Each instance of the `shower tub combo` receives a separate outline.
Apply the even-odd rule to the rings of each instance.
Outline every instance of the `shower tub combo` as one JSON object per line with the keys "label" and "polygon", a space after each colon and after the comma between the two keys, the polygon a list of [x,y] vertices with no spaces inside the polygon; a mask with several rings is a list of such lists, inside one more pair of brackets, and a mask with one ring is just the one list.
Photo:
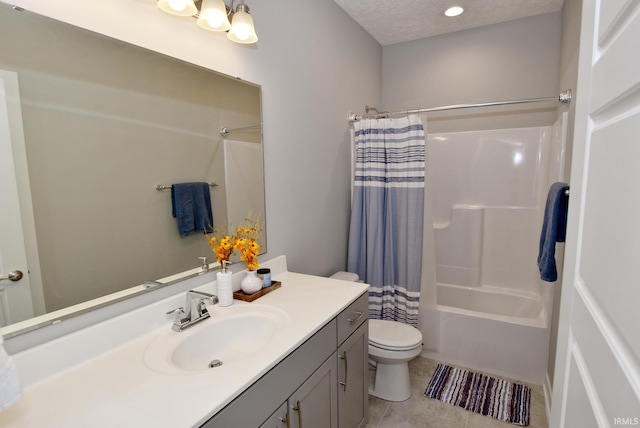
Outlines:
{"label": "shower tub combo", "polygon": [[541,385],[545,380],[548,362],[549,330],[553,285],[540,280],[536,262],[541,225],[548,188],[554,182],[563,180],[566,114],[562,114],[555,126],[466,132],[429,135],[428,145],[432,183],[436,276],[436,300],[434,320],[439,323],[439,334],[426,341],[423,355],[430,358]]}
{"label": "shower tub combo", "polygon": [[547,358],[549,334],[545,304],[539,296],[525,295],[503,289],[488,287],[473,288],[444,284],[437,284],[437,309],[440,326],[440,340],[438,353],[427,351],[427,357],[540,385],[543,383],[547,367]]}

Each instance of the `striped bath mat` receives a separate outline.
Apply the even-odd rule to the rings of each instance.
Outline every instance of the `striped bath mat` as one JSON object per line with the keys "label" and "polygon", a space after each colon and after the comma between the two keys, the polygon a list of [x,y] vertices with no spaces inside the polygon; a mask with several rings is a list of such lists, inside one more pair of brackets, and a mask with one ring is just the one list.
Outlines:
{"label": "striped bath mat", "polygon": [[457,368],[439,363],[437,368],[430,381],[425,392],[425,396],[439,400],[443,402],[458,406],[470,411],[495,418],[502,421],[524,426],[529,425],[530,387],[478,373]]}

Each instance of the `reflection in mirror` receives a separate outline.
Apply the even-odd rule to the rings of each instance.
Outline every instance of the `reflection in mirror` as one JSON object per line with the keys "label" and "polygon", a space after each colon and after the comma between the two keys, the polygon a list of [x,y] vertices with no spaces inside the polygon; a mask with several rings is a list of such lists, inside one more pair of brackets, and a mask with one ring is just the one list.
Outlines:
{"label": "reflection in mirror", "polygon": [[[13,198],[15,211],[0,216],[0,227],[13,230],[22,242],[0,245],[0,277],[18,268],[28,274],[19,282],[0,281],[0,327],[137,287],[147,281],[167,282],[168,277],[197,268],[203,255],[212,263],[216,260],[201,232],[181,237],[172,214],[171,190],[156,190],[156,186],[185,182],[216,183],[210,188],[214,227],[227,222],[237,225],[250,212],[265,219],[260,87],[103,36],[0,4],[0,26],[9,37],[0,38],[0,123],[8,123],[9,130],[0,135],[0,155],[8,162],[1,178],[13,184],[0,197],[4,201]],[[224,138],[219,132],[223,126],[233,131]],[[260,251],[266,251],[266,241]]]}

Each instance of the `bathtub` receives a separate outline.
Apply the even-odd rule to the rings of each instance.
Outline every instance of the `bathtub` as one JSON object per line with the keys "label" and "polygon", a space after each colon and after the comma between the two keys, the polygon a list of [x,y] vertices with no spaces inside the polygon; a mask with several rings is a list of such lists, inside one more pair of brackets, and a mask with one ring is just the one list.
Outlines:
{"label": "bathtub", "polygon": [[542,298],[531,293],[518,293],[511,290],[492,287],[467,287],[454,285],[438,284],[437,291],[437,302],[439,310],[458,314],[516,324],[541,328],[546,328],[546,314]]}
{"label": "bathtub", "polygon": [[440,325],[438,343],[425,343],[425,350],[422,355],[428,358],[525,382],[543,385],[546,376],[549,340],[549,330],[547,326],[547,303],[543,297],[532,293],[520,292],[513,290],[487,286],[471,287],[443,284],[437,284],[437,295],[436,318]]}

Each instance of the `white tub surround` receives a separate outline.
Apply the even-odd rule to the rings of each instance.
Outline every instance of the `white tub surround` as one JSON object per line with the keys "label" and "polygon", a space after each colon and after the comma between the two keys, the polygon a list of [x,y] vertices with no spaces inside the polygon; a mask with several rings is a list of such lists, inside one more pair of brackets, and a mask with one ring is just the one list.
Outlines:
{"label": "white tub surround", "polygon": [[537,384],[544,384],[549,346],[549,320],[553,300],[549,284],[541,282],[537,264],[540,232],[547,191],[553,182],[564,181],[564,153],[566,145],[566,113],[562,113],[554,126],[430,134],[429,142],[433,188],[433,203],[436,284],[435,291],[437,304],[431,322],[439,325],[439,335],[426,335],[424,356]]}
{"label": "white tub surround", "polygon": [[[285,313],[288,320],[285,334],[280,334],[260,352],[236,362],[228,362],[217,368],[188,374],[162,374],[145,365],[144,353],[157,335],[170,330],[174,318],[164,313],[184,304],[185,297],[183,293],[14,355],[24,388],[23,397],[17,404],[0,414],[0,427],[189,427],[201,425],[318,331],[366,290],[368,285],[294,273],[286,272],[286,258],[282,256],[262,265],[271,268],[274,280],[282,281],[282,287],[252,303],[237,301],[231,307],[208,306],[212,319],[237,306],[257,304],[273,307]],[[203,291],[216,293],[215,282],[198,288]],[[234,274],[236,281],[245,273]],[[110,349],[104,351],[106,341]],[[210,319],[199,324],[203,327]]]}
{"label": "white tub surround", "polygon": [[429,134],[429,146],[432,164],[434,234],[436,258],[436,280],[438,284],[450,284],[466,286],[489,286],[540,294],[540,279],[536,262],[538,254],[540,233],[547,192],[551,183],[563,180],[564,145],[563,120],[559,120],[556,125],[536,128],[504,129],[436,134]]}
{"label": "white tub surround", "polygon": [[437,309],[440,333],[437,351],[425,350],[422,355],[426,357],[539,385],[543,385],[546,369],[549,335],[546,306],[542,298],[536,294],[485,286],[477,287],[468,287],[438,284],[437,289]]}

